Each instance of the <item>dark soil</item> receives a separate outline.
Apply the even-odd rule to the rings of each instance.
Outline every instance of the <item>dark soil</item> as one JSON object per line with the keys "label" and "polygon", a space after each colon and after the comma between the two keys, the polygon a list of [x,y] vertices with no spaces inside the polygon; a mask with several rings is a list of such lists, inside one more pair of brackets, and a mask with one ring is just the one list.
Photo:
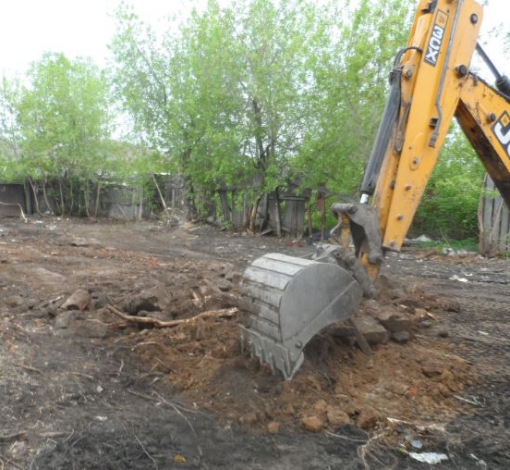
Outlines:
{"label": "dark soil", "polygon": [[[89,223],[77,220],[35,219],[25,224],[4,220],[0,230],[0,469],[161,469],[184,468],[211,469],[333,469],[430,468],[410,458],[413,439],[423,445],[422,451],[445,453],[449,459],[434,468],[469,469],[510,469],[510,337],[508,301],[509,261],[494,259],[445,257],[408,249],[400,256],[389,256],[383,271],[388,280],[380,299],[404,309],[417,308],[429,314],[417,327],[415,338],[407,344],[390,343],[377,347],[374,356],[364,356],[356,347],[324,334],[307,345],[305,364],[292,382],[285,382],[241,352],[235,317],[219,316],[172,328],[153,328],[125,322],[108,310],[108,303],[125,312],[140,305],[140,314],[165,321],[192,317],[205,311],[222,312],[237,307],[239,275],[251,260],[271,250],[304,257],[314,249],[304,243],[221,232],[207,226],[184,226],[178,229],[156,224]],[[86,311],[62,311],[61,305],[77,288],[90,291],[93,301]],[[329,408],[345,411],[350,422],[335,427],[324,418]],[[325,424],[318,433],[302,429],[302,419],[314,415]],[[373,424],[359,428],[366,413],[374,413]]]}

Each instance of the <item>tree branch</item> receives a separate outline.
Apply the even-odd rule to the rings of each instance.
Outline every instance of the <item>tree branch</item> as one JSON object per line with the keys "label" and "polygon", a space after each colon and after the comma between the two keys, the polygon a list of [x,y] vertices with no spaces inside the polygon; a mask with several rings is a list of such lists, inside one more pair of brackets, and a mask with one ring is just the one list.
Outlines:
{"label": "tree branch", "polygon": [[238,310],[237,308],[214,310],[206,311],[190,318],[167,321],[163,321],[149,317],[140,317],[128,315],[124,313],[109,304],[106,309],[123,319],[130,322],[134,323],[150,325],[160,328],[171,328],[186,324],[192,324],[198,320],[209,318],[232,318],[237,314]]}

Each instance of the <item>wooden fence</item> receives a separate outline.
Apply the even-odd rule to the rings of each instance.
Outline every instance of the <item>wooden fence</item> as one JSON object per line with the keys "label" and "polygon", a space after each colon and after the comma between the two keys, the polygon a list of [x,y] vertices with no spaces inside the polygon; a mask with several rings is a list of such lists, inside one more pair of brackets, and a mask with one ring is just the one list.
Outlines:
{"label": "wooden fence", "polygon": [[[148,177],[148,181],[144,184],[133,182],[127,184],[111,181],[103,181],[99,188],[96,182],[82,183],[86,188],[76,186],[69,191],[62,193],[62,181],[47,182],[44,186],[40,184],[12,184],[0,185],[0,201],[15,205],[0,206],[0,216],[20,216],[19,205],[27,215],[38,212],[42,214],[65,214],[69,216],[79,216],[88,215],[123,220],[139,220],[157,215],[163,210],[162,197],[168,209],[179,211],[184,209],[186,196],[183,182],[181,178],[168,175],[156,175],[154,179]],[[311,191],[300,192],[296,186],[261,197],[253,215],[253,200],[247,195],[251,188],[226,188],[218,191],[215,197],[210,194],[202,204],[210,218],[239,230],[244,230],[249,226],[251,215],[255,216],[255,231],[297,238],[302,236],[305,228],[306,210],[309,206]],[[144,191],[148,187],[152,187],[154,180],[158,183],[159,191]]]}
{"label": "wooden fence", "polygon": [[492,179],[487,175],[484,181],[484,193],[480,200],[478,215],[480,237],[479,238],[479,252],[485,255],[493,255],[503,252],[510,252],[510,211],[499,194]]}
{"label": "wooden fence", "polygon": [[103,190],[103,196],[101,202],[100,214],[106,217],[119,220],[141,220],[144,214],[144,201],[142,188],[119,185],[118,186],[108,187]]}
{"label": "wooden fence", "polygon": [[181,210],[184,206],[184,199],[185,195],[184,188],[184,183],[182,178],[163,175],[165,176],[159,176],[157,179],[163,183],[157,183],[163,186],[163,194],[165,202],[170,209],[175,210]]}
{"label": "wooden fence", "polygon": [[[280,231],[283,236],[300,238],[305,230],[306,209],[310,208],[311,190],[300,194],[295,187],[277,195],[273,193],[261,198],[256,209],[255,220],[257,228],[266,232],[276,234]],[[484,193],[480,199],[478,214],[479,228],[479,251],[485,255],[492,255],[503,252],[510,252],[510,211],[499,194],[492,180],[487,175],[484,184]],[[141,185],[129,185],[110,183],[102,188],[98,216],[128,220],[137,220],[152,216],[159,201],[156,195],[145,195]],[[211,200],[207,201],[207,209],[211,218],[227,223],[239,230],[245,229],[248,225],[253,208],[246,192],[242,189],[231,188],[218,191],[218,204]],[[20,217],[20,206],[26,214],[34,213],[36,207],[33,190],[28,185],[18,184],[0,184],[0,212],[0,217]],[[161,187],[167,207],[176,210],[183,210],[185,194],[182,179],[167,175],[158,175],[158,183]],[[37,188],[38,207],[41,212],[58,212],[60,204],[56,189],[49,186],[44,197],[41,188]],[[324,189],[319,189],[317,193],[318,206],[325,201]],[[321,230],[323,234],[324,230],[326,207],[319,207],[322,214]],[[93,207],[95,188],[91,186],[89,207]],[[76,194],[75,205],[84,196]]]}
{"label": "wooden fence", "polygon": [[[304,228],[306,207],[309,197],[290,194],[282,194],[276,197],[274,193],[260,198],[255,215],[255,225],[257,229],[262,229],[266,233],[278,234],[279,231],[283,236],[300,237],[303,233]],[[213,207],[211,211],[211,216],[217,217],[237,229],[242,229],[248,226],[253,209],[246,194],[238,190],[220,190],[218,194],[221,211]],[[278,198],[278,206],[276,201]]]}

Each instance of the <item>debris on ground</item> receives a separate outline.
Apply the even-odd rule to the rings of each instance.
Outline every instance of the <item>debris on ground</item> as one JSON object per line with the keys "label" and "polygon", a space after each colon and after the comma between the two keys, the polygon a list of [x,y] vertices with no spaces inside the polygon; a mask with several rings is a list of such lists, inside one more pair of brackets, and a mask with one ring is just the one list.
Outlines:
{"label": "debris on ground", "polygon": [[[346,462],[380,461],[391,467],[398,445],[422,458],[433,451],[449,456],[473,466],[473,454],[490,468],[507,468],[510,437],[504,425],[508,416],[508,376],[509,370],[507,285],[510,280],[507,261],[464,258],[461,271],[450,257],[423,257],[423,252],[413,251],[409,259],[390,258],[378,283],[378,299],[365,301],[353,320],[372,345],[374,355],[364,355],[357,345],[354,328],[344,323],[333,325],[306,345],[304,365],[292,381],[284,381],[241,349],[237,322],[238,284],[247,262],[269,251],[307,255],[313,248],[266,237],[262,239],[220,232],[208,226],[150,230],[150,225],[98,224],[60,220],[54,223],[11,223],[2,242],[0,317],[0,393],[3,398],[0,437],[0,460],[4,466],[42,468],[87,468],[84,463],[100,468],[105,455],[121,468],[168,468],[176,464],[199,468],[236,468],[232,462],[240,462],[241,468],[274,468],[278,459],[286,459],[287,468],[325,468],[326,464],[344,468]],[[411,469],[423,465],[404,454],[400,456]],[[454,276],[469,278],[469,285],[458,281]],[[440,463],[454,469],[451,458]]]}
{"label": "debris on ground", "polygon": [[448,456],[443,453],[428,452],[418,453],[414,452],[410,452],[409,455],[411,458],[419,462],[424,463],[431,465],[435,465],[447,460],[448,460]]}

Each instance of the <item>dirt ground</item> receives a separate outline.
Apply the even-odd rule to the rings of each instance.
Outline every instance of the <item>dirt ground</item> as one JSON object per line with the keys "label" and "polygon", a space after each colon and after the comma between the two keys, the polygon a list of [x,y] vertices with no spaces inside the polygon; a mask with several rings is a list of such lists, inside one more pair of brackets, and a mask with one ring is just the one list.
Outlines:
{"label": "dirt ground", "polygon": [[[334,469],[431,468],[413,458],[414,453],[435,452],[448,457],[434,468],[469,469],[510,469],[510,312],[508,306],[509,260],[443,256],[410,248],[387,258],[383,270],[384,293],[378,302],[416,317],[412,340],[377,345],[373,356],[366,356],[345,338],[326,332],[307,345],[305,364],[293,380],[287,383],[241,351],[237,327],[238,285],[242,271],[252,259],[272,251],[305,257],[315,249],[306,243],[222,232],[207,225],[172,227],[154,223],[127,224],[49,219],[22,221],[3,219],[0,224],[0,469]],[[166,321],[181,320],[208,312],[204,317],[169,329],[135,324],[111,312],[108,305],[124,313]],[[67,300],[78,288],[89,304],[82,309]],[[362,310],[368,311],[374,306],[368,302]]]}

